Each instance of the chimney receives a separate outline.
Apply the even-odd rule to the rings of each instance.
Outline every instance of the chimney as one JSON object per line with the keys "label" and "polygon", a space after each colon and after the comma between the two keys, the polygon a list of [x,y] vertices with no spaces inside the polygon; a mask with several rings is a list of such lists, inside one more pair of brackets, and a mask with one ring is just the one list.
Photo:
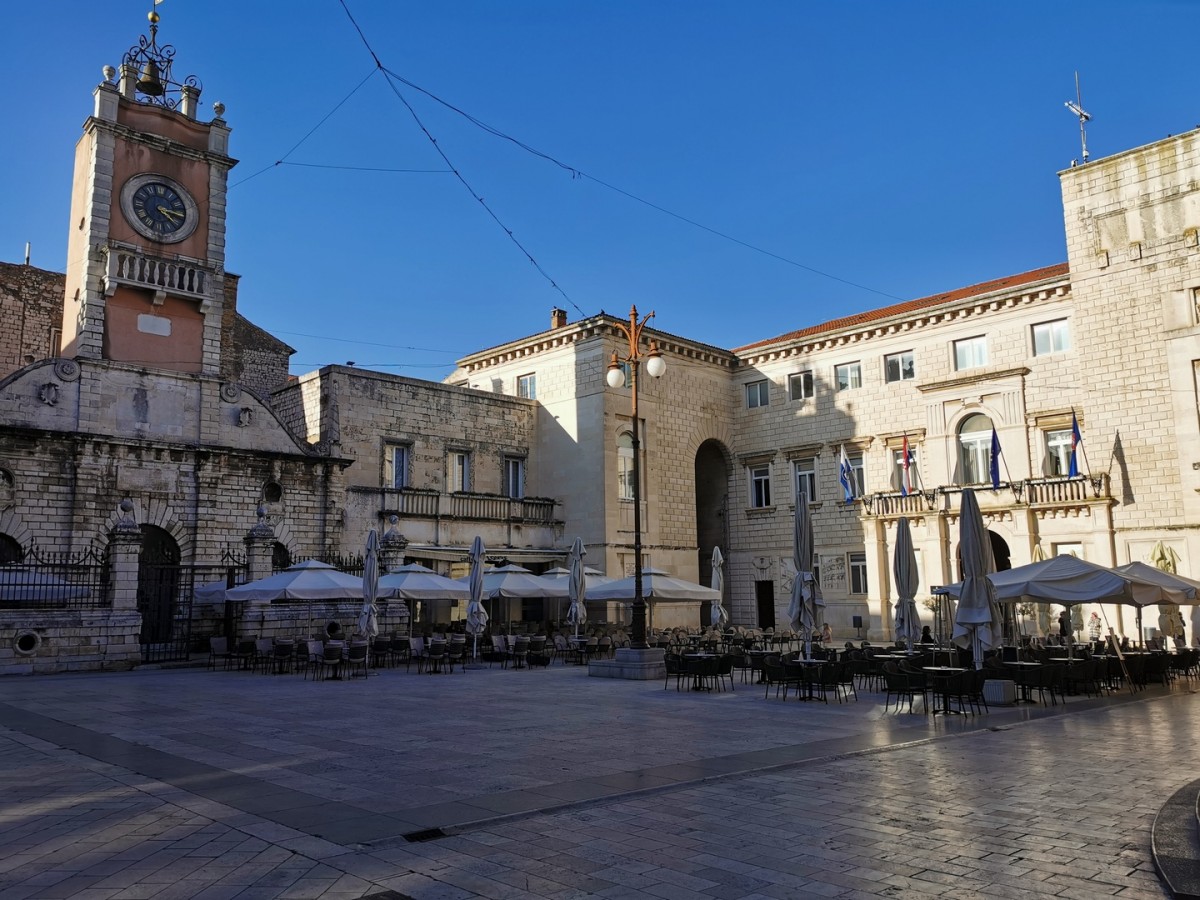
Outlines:
{"label": "chimney", "polygon": [[567,311],[554,306],[551,311],[551,329],[559,329],[567,326]]}

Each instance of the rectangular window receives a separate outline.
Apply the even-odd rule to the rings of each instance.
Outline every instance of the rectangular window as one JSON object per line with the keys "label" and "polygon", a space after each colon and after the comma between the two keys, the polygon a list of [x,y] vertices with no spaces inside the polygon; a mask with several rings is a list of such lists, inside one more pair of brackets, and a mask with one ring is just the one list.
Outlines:
{"label": "rectangular window", "polygon": [[894,465],[893,469],[892,488],[897,491],[911,493],[920,489],[918,471],[918,450],[910,442],[909,449],[909,462],[907,472],[904,465],[904,453],[903,448],[895,450],[893,454]]}
{"label": "rectangular window", "polygon": [[772,506],[771,497],[770,472],[768,465],[751,466],[749,470],[751,508],[766,508]]}
{"label": "rectangular window", "polygon": [[796,492],[795,496],[798,500],[801,496],[805,496],[810,504],[815,503],[817,499],[816,468],[816,459],[811,457],[794,460],[794,464]]}
{"label": "rectangular window", "polygon": [[755,408],[767,406],[769,401],[768,384],[768,380],[761,380],[750,383],[746,385],[746,404],[748,408]]}
{"label": "rectangular window", "polygon": [[855,497],[860,498],[865,495],[865,476],[864,455],[860,452],[846,455],[850,466],[853,482]]}
{"label": "rectangular window", "polygon": [[617,447],[618,483],[619,499],[632,501],[634,498],[634,487],[633,468],[634,460],[632,434],[624,431],[618,438]]}
{"label": "rectangular window", "polygon": [[850,594],[868,594],[868,583],[866,554],[862,552],[853,552],[848,554],[848,564],[850,580]]}
{"label": "rectangular window", "polygon": [[914,355],[912,351],[905,351],[900,353],[884,356],[885,374],[885,382],[890,383],[906,380],[911,380],[915,378],[915,370]]}
{"label": "rectangular window", "polygon": [[450,492],[458,492],[469,491],[471,482],[470,475],[470,454],[465,451],[450,451],[448,459],[448,482]]}
{"label": "rectangular window", "polygon": [[1062,319],[1044,323],[1035,324],[1032,328],[1034,351],[1034,356],[1041,356],[1064,351],[1070,349],[1070,337],[1067,319]]}
{"label": "rectangular window", "polygon": [[521,398],[530,399],[536,399],[536,374],[528,374],[517,377],[517,396]]}
{"label": "rectangular window", "polygon": [[813,372],[808,370],[789,375],[788,380],[789,400],[796,401],[811,399],[814,395]]}
{"label": "rectangular window", "polygon": [[514,499],[521,499],[524,495],[525,473],[525,459],[518,457],[505,457],[503,463],[504,492],[507,497]]}
{"label": "rectangular window", "polygon": [[1045,468],[1045,475],[1066,477],[1069,473],[1070,467],[1072,436],[1071,429],[1066,429],[1049,431],[1045,432],[1046,459]]}
{"label": "rectangular window", "polygon": [[1052,543],[1052,556],[1073,556],[1080,559],[1084,559],[1083,544],[1074,542],[1070,543]]}
{"label": "rectangular window", "polygon": [[988,365],[986,336],[977,336],[956,341],[953,343],[955,358],[955,366],[958,371]]}
{"label": "rectangular window", "polygon": [[409,486],[409,470],[410,448],[407,444],[389,444],[385,446],[384,467],[384,481],[386,488],[399,489]]}
{"label": "rectangular window", "polygon": [[860,362],[854,362],[835,366],[835,383],[837,391],[862,388],[862,371]]}

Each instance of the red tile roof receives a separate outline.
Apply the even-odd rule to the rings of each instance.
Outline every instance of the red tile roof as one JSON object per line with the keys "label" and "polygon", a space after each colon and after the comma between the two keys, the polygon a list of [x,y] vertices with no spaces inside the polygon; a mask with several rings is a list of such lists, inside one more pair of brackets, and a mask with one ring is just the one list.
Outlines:
{"label": "red tile roof", "polygon": [[1067,275],[1069,271],[1068,263],[1061,263],[927,297],[909,301],[844,317],[736,348],[732,351],[739,354],[773,344],[792,341],[810,336],[876,321],[972,297]]}

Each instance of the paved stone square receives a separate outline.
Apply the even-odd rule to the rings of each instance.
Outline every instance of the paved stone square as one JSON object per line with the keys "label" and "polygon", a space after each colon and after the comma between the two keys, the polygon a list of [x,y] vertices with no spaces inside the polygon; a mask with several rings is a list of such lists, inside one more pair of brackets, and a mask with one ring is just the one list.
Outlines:
{"label": "paved stone square", "polygon": [[322,898],[326,897],[505,898],[1066,897],[1165,897],[1149,855],[1151,823],[1167,797],[1195,776],[1192,761],[1200,732],[1191,682],[1048,707],[995,708],[987,715],[952,717],[886,712],[879,692],[842,704],[764,698],[763,687],[738,682],[733,693],[676,692],[673,684],[588,678],[582,667],[541,670],[484,669],[433,676],[399,669],[351,682],[311,682],[296,676],[188,669],[0,679],[0,898]]}

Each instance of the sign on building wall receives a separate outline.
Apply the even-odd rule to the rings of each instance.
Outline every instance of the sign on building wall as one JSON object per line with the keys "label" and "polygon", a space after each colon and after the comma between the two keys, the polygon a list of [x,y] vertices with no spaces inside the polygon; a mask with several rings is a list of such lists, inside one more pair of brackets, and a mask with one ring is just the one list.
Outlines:
{"label": "sign on building wall", "polygon": [[841,554],[819,554],[819,567],[820,585],[822,592],[843,593],[847,592],[847,573],[845,556]]}

